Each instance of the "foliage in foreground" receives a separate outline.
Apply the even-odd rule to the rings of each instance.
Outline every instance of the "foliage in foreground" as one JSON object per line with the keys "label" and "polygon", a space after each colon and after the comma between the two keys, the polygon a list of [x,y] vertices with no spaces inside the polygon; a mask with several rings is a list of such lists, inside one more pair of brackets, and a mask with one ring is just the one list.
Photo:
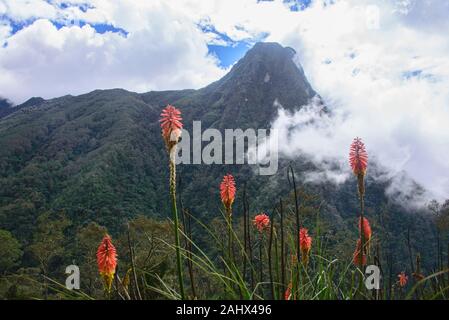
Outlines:
{"label": "foliage in foreground", "polygon": [[[17,242],[7,231],[0,234],[11,255],[1,260],[5,274],[1,279],[0,293],[4,298],[89,299],[279,299],[294,300],[317,299],[445,299],[448,292],[448,280],[442,259],[438,258],[437,271],[426,276],[421,267],[420,255],[413,256],[409,245],[410,268],[408,272],[393,273],[392,261],[384,257],[381,239],[371,229],[368,218],[364,216],[365,175],[367,164],[367,155],[360,140],[356,139],[351,148],[351,167],[357,179],[356,197],[360,203],[360,216],[353,221],[359,237],[343,239],[340,251],[335,251],[336,244],[329,245],[330,237],[320,216],[322,212],[322,203],[316,196],[302,192],[297,187],[293,168],[289,167],[288,175],[292,192],[267,211],[256,214],[249,211],[249,201],[244,188],[240,201],[243,205],[241,215],[234,215],[233,207],[236,196],[236,185],[232,175],[226,175],[220,187],[220,194],[223,205],[222,215],[208,224],[194,216],[183,204],[176,192],[176,168],[174,159],[182,125],[176,109],[172,107],[163,112],[162,131],[169,157],[170,171],[170,197],[173,219],[170,223],[140,217],[130,221],[113,241],[107,234],[106,229],[93,222],[75,231],[77,240],[69,242],[63,235],[72,225],[63,212],[54,217],[50,212],[39,216],[33,243],[28,249],[29,258],[38,262],[39,269],[23,268],[12,274],[7,273],[23,255]],[[80,266],[82,287],[80,291],[68,291],[63,284],[64,276],[52,277],[55,268],[69,261],[57,261],[63,257],[62,248],[72,250],[80,260],[71,262]],[[364,270],[370,263],[380,267],[382,276],[381,289],[373,291],[367,290],[364,284]],[[447,206],[434,205],[437,221],[443,230]]]}

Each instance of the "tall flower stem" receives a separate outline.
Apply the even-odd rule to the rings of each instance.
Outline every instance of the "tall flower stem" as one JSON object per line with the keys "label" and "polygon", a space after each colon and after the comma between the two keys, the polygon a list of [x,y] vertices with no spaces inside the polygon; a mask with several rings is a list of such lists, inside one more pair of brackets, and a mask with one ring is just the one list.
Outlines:
{"label": "tall flower stem", "polygon": [[[189,212],[187,208],[184,208],[182,199],[180,199],[180,207],[182,219],[183,229],[185,232],[186,236],[184,237],[185,241],[185,247],[187,251],[186,253],[187,257],[187,264],[188,272],[190,280],[190,286],[192,295],[195,299],[196,293],[194,279],[193,271],[192,254],[192,246],[191,242],[193,241],[191,229],[191,217]],[[179,185],[178,188],[179,190]]]}
{"label": "tall flower stem", "polygon": [[[295,204],[295,208],[296,228],[296,235],[299,235],[300,229],[300,225],[299,208],[297,191],[295,177],[294,171],[292,166],[290,166],[290,172],[291,170],[293,188],[294,192]],[[300,242],[299,237],[296,237],[296,246],[297,260],[299,266],[300,260]]]}
{"label": "tall flower stem", "polygon": [[411,270],[415,270],[413,259],[413,255],[412,250],[410,238],[410,226],[407,231],[407,245],[409,256],[410,262],[410,266]]}
{"label": "tall flower stem", "polygon": [[294,292],[298,291],[299,285],[299,281],[300,263],[300,240],[299,240],[300,224],[299,207],[297,190],[296,185],[296,183],[294,171],[292,166],[290,165],[289,167],[291,172],[292,178],[292,183],[294,192],[295,206],[296,228],[296,232],[294,233],[298,236],[296,236],[296,261],[297,259],[296,267],[297,267],[296,271],[297,279],[298,281],[294,282],[293,289]]}
{"label": "tall flower stem", "polygon": [[175,161],[176,155],[176,147],[182,134],[182,127],[183,127],[181,115],[181,111],[171,105],[167,105],[167,107],[162,110],[160,122],[162,135],[167,151],[169,158],[170,180],[170,196],[172,204],[172,210],[174,222],[175,244],[177,268],[178,277],[181,297],[184,301],[185,295],[183,280],[183,274],[180,248],[179,221],[176,200],[176,165]]}
{"label": "tall flower stem", "polygon": [[247,215],[247,232],[246,232],[248,239],[248,248],[249,256],[248,254],[249,262],[249,267],[251,283],[251,288],[254,289],[255,285],[255,278],[253,264],[253,246],[251,240],[251,233],[249,219],[250,221],[249,212],[249,208],[250,210],[249,203],[246,195],[244,199]]}
{"label": "tall flower stem", "polygon": [[273,300],[275,299],[274,286],[273,274],[272,265],[272,253],[274,226],[274,215],[275,209],[273,209],[272,214],[270,228],[269,240],[268,255],[268,264],[270,281],[271,297],[272,301]]}
{"label": "tall flower stem", "polygon": [[364,225],[365,221],[364,214],[364,177],[361,173],[358,176],[358,190],[360,209],[360,220],[359,224],[360,234],[360,247],[359,262],[359,266],[361,271],[359,285],[360,291],[364,287],[363,285],[365,270],[364,260],[367,261],[367,255],[365,260],[365,240]]}
{"label": "tall flower stem", "polygon": [[230,174],[228,174],[223,177],[223,179],[220,185],[220,195],[225,211],[228,230],[228,251],[227,255],[229,262],[231,266],[233,265],[232,248],[232,240],[233,235],[232,224],[232,205],[235,199],[236,190],[234,177]]}
{"label": "tall flower stem", "polygon": [[[253,222],[254,225],[259,234],[259,273],[260,271],[259,279],[260,285],[263,281],[263,244],[264,240],[263,233],[273,226],[268,215],[264,213],[262,213],[255,216]],[[262,295],[263,293],[263,288],[262,290]]]}
{"label": "tall flower stem", "polygon": [[244,281],[246,279],[247,261],[248,256],[247,255],[248,238],[247,235],[247,226],[248,222],[247,220],[246,203],[245,198],[246,200],[246,185],[244,185],[243,191],[243,195],[242,199],[243,199],[242,203],[243,207],[243,228],[244,246],[242,254],[243,260],[243,272],[242,272]]}
{"label": "tall flower stem", "polygon": [[282,297],[282,292],[284,288],[283,287],[279,285],[281,277],[280,272],[279,259],[280,259],[279,255],[278,242],[278,237],[277,230],[278,229],[274,230],[274,255],[275,253],[274,263],[276,279],[276,287],[275,285],[277,297]]}
{"label": "tall flower stem", "polygon": [[261,231],[259,234],[259,262],[260,282],[261,284],[263,281],[263,235]]}
{"label": "tall flower stem", "polygon": [[179,285],[180,289],[181,299],[185,300],[185,295],[183,278],[183,274],[181,258],[180,247],[179,225],[179,221],[176,202],[176,165],[174,159],[170,159],[170,193],[172,205],[172,210],[174,222],[175,239],[176,253],[176,260],[178,277]]}
{"label": "tall flower stem", "polygon": [[[360,189],[363,189],[359,187],[359,191],[360,209],[360,232],[361,246],[360,261],[360,265],[362,269],[362,273],[364,270],[363,263],[363,259],[365,252],[365,241],[364,226],[363,228],[364,222],[364,192]],[[361,180],[359,177],[359,185],[364,183],[363,178],[362,176]]]}
{"label": "tall flower stem", "polygon": [[280,230],[281,254],[281,281],[283,288],[283,290],[286,290],[286,283],[285,278],[286,280],[285,269],[285,260],[284,239],[284,219],[283,206],[282,199],[280,199]]}
{"label": "tall flower stem", "polygon": [[[349,159],[349,163],[352,170],[354,174],[357,178],[357,186],[360,205],[360,220],[359,224],[360,234],[360,249],[356,248],[356,254],[358,254],[358,263],[362,272],[360,276],[360,285],[362,285],[363,280],[365,256],[366,251],[365,244],[366,240],[365,229],[364,208],[365,182],[365,178],[368,162],[368,154],[366,151],[365,146],[361,139],[357,137],[353,141],[350,146]],[[357,253],[358,249],[360,252]]]}
{"label": "tall flower stem", "polygon": [[[419,252],[416,257],[416,269],[415,274],[416,274],[418,278],[420,274],[421,276],[421,258]],[[416,290],[416,294],[415,296],[417,300],[421,300],[422,293],[421,288],[418,287]],[[445,280],[443,279],[442,279],[443,281]]]}
{"label": "tall flower stem", "polygon": [[233,241],[232,240],[232,214],[229,209],[226,213],[227,218],[228,230],[228,257],[230,265],[233,263],[232,246]]}

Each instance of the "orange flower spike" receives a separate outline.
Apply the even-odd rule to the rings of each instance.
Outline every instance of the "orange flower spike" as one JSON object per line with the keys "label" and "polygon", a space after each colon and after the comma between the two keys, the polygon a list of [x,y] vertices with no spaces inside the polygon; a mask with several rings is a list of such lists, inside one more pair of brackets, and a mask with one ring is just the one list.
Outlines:
{"label": "orange flower spike", "polygon": [[177,144],[182,132],[183,124],[182,125],[181,111],[173,106],[168,104],[167,107],[163,109],[160,115],[161,119],[159,121],[161,126],[162,134],[165,143],[169,151],[171,150],[173,146]]}
{"label": "orange flower spike", "polygon": [[235,196],[236,190],[234,177],[230,174],[224,176],[222,181],[220,185],[220,192],[221,200],[228,214],[231,214],[232,205],[235,199]]}
{"label": "orange flower spike", "polygon": [[308,229],[304,228],[302,228],[301,227],[299,236],[300,238],[300,249],[303,263],[307,266],[310,251],[312,246],[312,239],[313,238],[308,235]]}
{"label": "orange flower spike", "polygon": [[116,249],[112,243],[111,237],[109,235],[105,235],[102,241],[99,246],[96,254],[98,267],[100,275],[101,275],[105,282],[105,286],[109,292],[110,291],[113,279],[115,274],[117,263],[117,258]]}
{"label": "orange flower spike", "polygon": [[400,287],[404,287],[406,286],[408,281],[408,276],[404,273],[406,272],[402,272],[398,275],[399,281],[399,283]]}
{"label": "orange flower spike", "polygon": [[359,219],[359,230],[362,231],[363,231],[365,241],[367,242],[370,241],[372,235],[372,231],[368,220],[367,218],[363,218],[363,225],[362,222],[361,216]]}
{"label": "orange flower spike", "polygon": [[259,232],[262,232],[267,229],[270,225],[270,221],[269,216],[264,213],[258,215],[256,215],[253,221],[253,223],[256,228]]}
{"label": "orange flower spike", "polygon": [[300,231],[300,248],[302,252],[304,252],[309,253],[311,249],[312,243],[312,236],[311,238],[308,234],[308,229],[304,228],[301,228]]}
{"label": "orange flower spike", "polygon": [[[361,247],[361,241],[362,240],[358,239],[356,249],[353,255],[353,261],[354,265],[358,266],[363,266],[367,264],[367,258],[366,254],[362,252]],[[359,255],[362,254],[362,256]],[[362,261],[362,265],[361,264]]]}

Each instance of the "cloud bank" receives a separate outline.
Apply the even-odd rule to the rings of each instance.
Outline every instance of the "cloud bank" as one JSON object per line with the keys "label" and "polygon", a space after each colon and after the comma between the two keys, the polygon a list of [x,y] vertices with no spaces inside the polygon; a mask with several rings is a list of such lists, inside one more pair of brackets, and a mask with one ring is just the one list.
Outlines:
{"label": "cloud bank", "polygon": [[[449,54],[449,19],[449,2],[441,0],[314,0],[307,6],[308,1],[292,0],[259,1],[253,0],[190,0],[168,1],[96,0],[86,1],[0,0],[0,94],[20,103],[31,96],[49,97],[87,92],[97,88],[121,87],[135,91],[189,88],[197,88],[216,80],[225,73],[216,57],[208,52],[208,44],[229,45],[243,41],[277,41],[298,51],[297,61],[301,63],[307,77],[332,113],[332,118],[316,112],[314,103],[295,114],[288,114],[281,109],[273,127],[291,127],[289,142],[282,151],[286,155],[305,154],[325,168],[324,173],[310,173],[339,183],[348,176],[346,160],[349,144],[356,135],[362,137],[366,143],[371,159],[386,168],[389,177],[398,176],[390,191],[413,186],[404,177],[410,177],[430,191],[438,200],[449,197]],[[96,31],[94,24],[107,24],[124,30],[128,33]],[[85,24],[70,25],[79,20]],[[335,170],[335,163],[344,171]],[[22,30],[14,30],[19,23]]]}
{"label": "cloud bank", "polygon": [[[118,87],[140,92],[154,90],[196,88],[203,86],[221,77],[226,71],[218,66],[216,57],[208,53],[206,37],[190,17],[184,15],[178,10],[165,4],[165,1],[90,1],[94,9],[86,9],[78,6],[61,9],[44,1],[29,1],[25,2],[0,0],[0,16],[4,17],[0,25],[0,96],[4,96],[19,104],[33,95],[50,98],[68,94],[79,94],[97,89],[114,88]],[[117,26],[127,31],[127,36],[117,32],[100,33],[88,23],[95,24],[103,23]],[[27,24],[22,29],[12,35],[10,27],[14,24]]]}
{"label": "cloud bank", "polygon": [[[355,136],[363,137],[372,160],[381,165],[388,173],[375,172],[374,178],[393,179],[389,192],[406,200],[411,191],[417,191],[410,178],[431,192],[429,196],[442,200],[449,197],[449,125],[449,41],[446,35],[447,29],[432,28],[432,23],[440,26],[447,25],[447,20],[439,19],[440,14],[423,29],[423,15],[428,16],[430,8],[449,13],[449,7],[442,2],[430,1],[429,11],[424,10],[422,3],[408,1],[408,6],[400,6],[391,2],[371,1],[337,1],[334,5],[326,6],[318,2],[308,9],[297,14],[300,18],[293,32],[286,34],[281,38],[282,43],[294,47],[312,85],[321,96],[332,113],[331,117],[318,112],[320,107],[313,104],[294,114],[288,114],[282,109],[273,124],[274,128],[291,128],[287,144],[281,144],[285,155],[306,154],[322,166],[329,179],[339,182],[349,175],[347,161],[349,145]],[[378,16],[378,20],[373,22],[373,13]]]}

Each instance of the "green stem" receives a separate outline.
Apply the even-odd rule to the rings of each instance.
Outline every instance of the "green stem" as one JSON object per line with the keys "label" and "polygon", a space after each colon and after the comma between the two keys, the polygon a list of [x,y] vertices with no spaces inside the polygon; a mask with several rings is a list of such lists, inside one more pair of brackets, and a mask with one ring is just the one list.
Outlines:
{"label": "green stem", "polygon": [[275,257],[274,261],[275,263],[274,265],[275,269],[275,273],[277,282],[276,289],[277,299],[280,299],[282,296],[282,289],[284,289],[283,286],[279,286],[280,280],[281,279],[279,267],[279,260],[278,241],[278,236],[276,231],[275,229],[274,236],[274,245]]}
{"label": "green stem", "polygon": [[226,212],[228,223],[228,257],[230,265],[231,265],[233,261],[232,256],[232,214],[231,210],[227,209],[227,214]]}
{"label": "green stem", "polygon": [[177,210],[176,199],[176,166],[174,160],[170,160],[170,191],[172,206],[172,210],[174,222],[175,239],[176,253],[176,257],[177,269],[180,291],[182,301],[185,299],[185,295],[183,279],[183,273],[181,259],[180,247],[179,226],[179,222]]}
{"label": "green stem", "polygon": [[247,197],[245,197],[244,201],[245,201],[247,216],[247,227],[248,245],[249,257],[248,255],[249,261],[250,270],[251,287],[254,291],[255,285],[255,271],[253,267],[253,246],[251,240],[250,218],[249,214],[250,210],[249,203]]}
{"label": "green stem", "polygon": [[280,199],[280,237],[281,247],[280,252],[281,250],[281,277],[282,289],[284,292],[287,288],[287,285],[285,280],[286,278],[285,271],[286,273],[285,264],[285,260],[284,239],[284,219],[283,206],[282,199]]}
{"label": "green stem", "polygon": [[300,262],[300,241],[299,237],[300,231],[300,222],[299,211],[298,198],[296,185],[295,176],[292,166],[290,166],[290,167],[292,178],[294,193],[295,203],[295,207],[296,227],[296,236],[295,234],[296,240],[296,250],[297,256],[296,258],[299,266]]}
{"label": "green stem", "polygon": [[365,243],[364,224],[364,204],[363,195],[360,195],[360,209],[361,207],[360,220],[361,220],[359,225],[360,229],[361,247],[360,261],[360,265],[362,268],[362,272],[363,270],[363,259],[365,252]]}
{"label": "green stem", "polygon": [[363,259],[365,254],[365,245],[364,222],[364,195],[365,191],[364,184],[364,176],[359,174],[358,179],[358,185],[360,205],[360,223],[359,221],[360,235],[361,245],[359,257],[360,261],[361,274],[360,277],[360,284],[359,282],[360,291],[363,287],[363,283],[365,270],[365,267],[363,263]]}
{"label": "green stem", "polygon": [[248,243],[247,238],[247,221],[246,206],[245,202],[246,192],[246,185],[244,185],[243,192],[243,199],[242,203],[243,207],[243,228],[244,228],[243,232],[244,242],[244,246],[242,254],[243,260],[243,269],[242,273],[244,282],[246,279],[247,259],[248,258],[247,247]]}
{"label": "green stem", "polygon": [[259,232],[259,242],[260,240],[259,249],[259,265],[260,279],[260,283],[264,282],[263,281],[263,246],[263,236],[262,232]]}
{"label": "green stem", "polygon": [[270,283],[271,295],[271,299],[274,300],[275,298],[274,286],[273,279],[272,260],[272,247],[273,243],[274,223],[274,215],[275,209],[273,209],[273,212],[271,216],[270,231],[269,238],[268,257],[268,264]]}
{"label": "green stem", "polygon": [[294,191],[295,205],[296,227],[296,231],[295,235],[296,241],[296,259],[297,261],[296,265],[297,269],[296,269],[298,281],[296,287],[293,287],[295,291],[298,291],[299,287],[299,276],[301,260],[300,247],[300,238],[299,236],[301,227],[300,225],[299,206],[298,201],[298,197],[296,185],[295,176],[293,169],[293,168],[290,164],[290,171],[291,171],[293,187]]}

